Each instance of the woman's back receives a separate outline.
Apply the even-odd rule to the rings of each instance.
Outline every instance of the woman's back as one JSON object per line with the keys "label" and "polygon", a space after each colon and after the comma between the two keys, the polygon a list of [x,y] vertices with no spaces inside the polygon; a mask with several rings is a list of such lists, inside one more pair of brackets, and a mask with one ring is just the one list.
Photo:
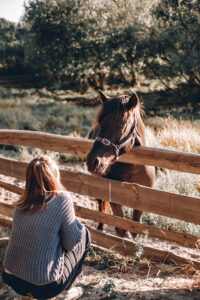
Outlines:
{"label": "woman's back", "polygon": [[26,186],[23,194],[15,204],[16,207],[14,215],[10,241],[5,254],[4,264],[5,270],[2,275],[3,281],[13,288],[18,294],[25,295],[31,295],[35,298],[40,299],[46,299],[54,297],[64,290],[69,290],[75,280],[81,272],[83,263],[89,249],[90,241],[90,234],[86,227],[79,222],[76,218],[73,203],[69,194],[62,185],[60,181],[60,173],[57,164],[50,158],[46,156],[39,156],[31,161],[26,170]]}
{"label": "woman's back", "polygon": [[32,213],[21,210],[15,209],[13,221],[13,228],[11,234],[10,242],[5,255],[4,265],[7,270],[20,278],[28,281],[34,284],[41,285],[46,284],[59,279],[63,271],[64,265],[64,253],[63,249],[70,250],[81,240],[82,226],[75,217],[74,210],[71,198],[67,192],[59,192],[58,196],[55,194],[51,200],[47,202],[45,208],[42,210],[39,209]]}

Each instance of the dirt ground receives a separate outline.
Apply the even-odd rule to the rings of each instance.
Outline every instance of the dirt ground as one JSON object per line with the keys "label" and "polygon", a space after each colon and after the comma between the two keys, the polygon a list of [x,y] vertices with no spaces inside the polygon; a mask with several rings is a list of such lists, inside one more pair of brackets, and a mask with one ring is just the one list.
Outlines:
{"label": "dirt ground", "polygon": [[[127,257],[123,257],[110,251],[106,251],[103,249],[92,246],[83,268],[83,273],[78,284],[84,288],[84,294],[80,299],[93,299],[97,300],[104,299],[144,299],[149,300],[154,299],[161,299],[180,300],[185,299],[189,300],[196,299],[200,299],[200,270],[195,269],[189,262],[187,265],[181,266],[174,264],[154,263],[148,260],[144,257],[140,259]],[[1,276],[3,255],[5,248],[2,241],[0,247],[0,299],[5,300],[16,300],[20,298],[8,287],[2,281]],[[187,257],[194,257],[200,260],[200,250],[191,250],[167,243],[155,241],[155,246],[162,249],[164,247],[174,251]],[[75,194],[71,194],[75,204],[80,205],[94,209],[97,209],[96,202],[88,197],[82,196]],[[18,197],[14,194],[0,188],[0,200],[10,203]],[[0,179],[23,187],[24,183],[19,180],[0,175]],[[0,238],[9,238],[9,228],[0,228]],[[78,164],[77,170],[84,170],[84,164]],[[74,170],[74,166],[68,163],[67,168]],[[148,245],[152,245],[152,240],[147,240]],[[107,230],[112,233],[113,229],[108,227]],[[87,224],[94,226],[96,225],[88,221]],[[61,295],[60,299],[64,299]]]}
{"label": "dirt ground", "polygon": [[[77,286],[82,286],[84,289],[84,294],[81,299],[92,299],[96,300],[107,299],[126,299],[157,300],[161,299],[180,300],[185,299],[189,300],[196,299],[200,299],[200,273],[190,265],[186,265],[181,267],[172,264],[152,263],[143,258],[140,262],[135,262],[133,259],[121,257],[115,254],[93,247],[92,247],[83,268],[83,273],[80,277]],[[9,287],[3,284],[0,276],[0,299],[5,300],[20,300],[19,296],[12,291]],[[58,299],[66,299],[61,294]]]}

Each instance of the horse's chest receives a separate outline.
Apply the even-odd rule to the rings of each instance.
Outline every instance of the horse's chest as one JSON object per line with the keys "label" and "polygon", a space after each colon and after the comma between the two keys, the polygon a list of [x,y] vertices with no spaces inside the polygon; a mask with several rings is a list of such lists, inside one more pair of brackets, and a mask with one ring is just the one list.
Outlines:
{"label": "horse's chest", "polygon": [[135,165],[131,164],[121,163],[118,162],[112,166],[109,172],[106,177],[110,179],[122,181],[127,182],[132,182],[147,186],[153,186],[155,177],[155,171],[153,167],[151,167],[140,165]]}

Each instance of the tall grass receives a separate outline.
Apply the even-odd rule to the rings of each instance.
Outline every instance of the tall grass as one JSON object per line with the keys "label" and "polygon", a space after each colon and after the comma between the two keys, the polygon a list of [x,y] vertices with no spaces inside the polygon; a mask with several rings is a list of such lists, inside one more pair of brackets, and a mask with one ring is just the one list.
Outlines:
{"label": "tall grass", "polygon": [[200,120],[192,120],[192,115],[188,115],[186,120],[180,119],[176,119],[171,116],[165,117],[156,117],[152,118],[152,117],[145,119],[145,123],[147,127],[147,137],[151,145],[157,147],[165,148],[178,151],[189,152],[200,153]]}
{"label": "tall grass", "polygon": [[21,93],[17,98],[15,93],[13,99],[9,93],[8,98],[0,97],[0,128],[15,129],[41,131],[53,133],[57,134],[86,136],[92,123],[97,110],[97,108],[87,107],[80,105],[63,102],[56,102],[49,98],[40,97],[40,93],[32,94],[27,95],[27,92],[24,97]]}

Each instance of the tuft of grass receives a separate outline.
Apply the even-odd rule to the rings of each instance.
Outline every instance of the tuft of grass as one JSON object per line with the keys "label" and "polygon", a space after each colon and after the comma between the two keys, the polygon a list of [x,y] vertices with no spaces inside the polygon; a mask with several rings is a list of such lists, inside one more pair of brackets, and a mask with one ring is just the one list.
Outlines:
{"label": "tuft of grass", "polygon": [[[103,250],[100,248],[93,246],[90,249],[88,255],[86,259],[86,264],[94,267],[100,271],[105,270],[109,273],[134,273],[135,271],[138,267],[141,261],[144,257],[142,242],[144,239],[144,237],[138,235],[135,240],[136,242],[137,252],[135,257],[123,256],[109,249]],[[146,234],[145,237],[146,239]]]}
{"label": "tuft of grass", "polygon": [[114,281],[110,279],[110,280],[107,281],[102,288],[102,290],[106,293],[108,293],[113,292],[115,287],[116,287]]}

